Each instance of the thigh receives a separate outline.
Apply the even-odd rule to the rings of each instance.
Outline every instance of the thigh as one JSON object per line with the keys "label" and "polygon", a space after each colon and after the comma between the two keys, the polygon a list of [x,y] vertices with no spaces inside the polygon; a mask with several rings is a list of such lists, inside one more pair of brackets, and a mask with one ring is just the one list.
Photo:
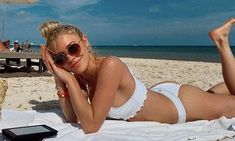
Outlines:
{"label": "thigh", "polygon": [[187,121],[197,120],[200,119],[205,119],[209,120],[213,119],[218,118],[221,116],[225,116],[230,117],[235,114],[230,112],[232,108],[235,108],[235,100],[234,96],[230,95],[208,94],[210,93],[207,92],[202,90],[202,89],[189,85],[186,84],[182,85],[179,91],[179,97],[181,100],[185,108],[187,117]]}

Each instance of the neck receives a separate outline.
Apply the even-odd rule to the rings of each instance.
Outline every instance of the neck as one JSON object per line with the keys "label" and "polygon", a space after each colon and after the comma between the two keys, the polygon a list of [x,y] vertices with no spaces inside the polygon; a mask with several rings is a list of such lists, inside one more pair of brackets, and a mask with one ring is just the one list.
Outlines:
{"label": "neck", "polygon": [[99,68],[101,62],[101,58],[97,58],[99,57],[95,58],[92,54],[90,54],[90,58],[88,66],[86,70],[82,75],[83,78],[89,81],[90,79],[91,81],[96,79]]}

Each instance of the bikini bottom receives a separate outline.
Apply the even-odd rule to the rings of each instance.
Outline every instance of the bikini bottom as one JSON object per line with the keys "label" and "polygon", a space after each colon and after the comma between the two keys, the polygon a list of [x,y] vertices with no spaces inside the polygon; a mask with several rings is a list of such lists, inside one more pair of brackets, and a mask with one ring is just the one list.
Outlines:
{"label": "bikini bottom", "polygon": [[151,90],[156,92],[160,93],[170,99],[174,104],[178,112],[178,122],[176,123],[182,123],[186,122],[186,112],[184,106],[178,96],[179,89],[181,85],[180,84],[170,83],[163,83],[159,84],[151,88]]}

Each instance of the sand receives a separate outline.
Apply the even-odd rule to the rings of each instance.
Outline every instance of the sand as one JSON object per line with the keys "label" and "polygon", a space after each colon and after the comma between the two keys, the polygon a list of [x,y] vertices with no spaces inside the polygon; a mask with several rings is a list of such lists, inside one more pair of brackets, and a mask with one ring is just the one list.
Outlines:
{"label": "sand", "polygon": [[[162,81],[176,81],[180,83],[185,83],[200,87],[204,90],[206,90],[218,83],[223,81],[220,63],[196,62],[187,61],[167,60],[152,59],[120,58],[131,68],[138,79],[139,79],[149,87],[153,85]],[[7,109],[22,110],[33,109],[35,110],[40,109],[45,110],[54,108],[58,108],[57,97],[53,77],[47,73],[39,74],[36,72],[29,73],[21,72],[16,72],[14,73],[0,73],[0,77],[6,79],[8,82],[8,89],[3,106],[3,108]]]}

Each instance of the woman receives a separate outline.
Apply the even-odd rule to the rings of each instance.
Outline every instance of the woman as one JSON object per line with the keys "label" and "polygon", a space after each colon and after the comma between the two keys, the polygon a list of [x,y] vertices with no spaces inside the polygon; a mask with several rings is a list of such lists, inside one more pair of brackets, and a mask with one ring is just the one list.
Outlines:
{"label": "woman", "polygon": [[[57,22],[48,22],[43,24],[40,29],[43,37],[46,38],[46,45],[42,47],[42,53],[43,59],[49,70],[54,75],[60,105],[65,116],[68,122],[79,122],[85,133],[90,133],[98,131],[105,119],[108,117],[130,121],[155,121],[167,123],[179,123],[201,119],[205,119],[209,120],[218,118],[224,116],[230,118],[235,116],[235,96],[230,94],[235,94],[235,65],[234,58],[229,46],[228,39],[228,35],[235,19],[231,19],[222,26],[211,31],[209,35],[216,44],[221,57],[224,82],[215,86],[206,92],[199,88],[186,84],[180,84],[173,82],[163,82],[148,89],[138,80],[133,75],[130,69],[119,59],[115,57],[99,57],[95,56],[88,41],[88,39],[77,27],[70,25],[62,25]],[[231,95],[226,95],[228,93]]]}

